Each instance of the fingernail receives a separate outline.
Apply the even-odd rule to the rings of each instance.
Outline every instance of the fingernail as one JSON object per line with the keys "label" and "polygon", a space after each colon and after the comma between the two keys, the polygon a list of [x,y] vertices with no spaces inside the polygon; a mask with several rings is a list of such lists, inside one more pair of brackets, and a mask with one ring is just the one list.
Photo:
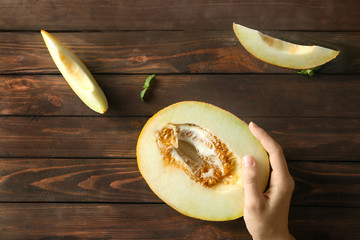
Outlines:
{"label": "fingernail", "polygon": [[249,157],[248,155],[243,158],[243,163],[244,167],[253,167],[254,165],[254,160],[250,155]]}
{"label": "fingernail", "polygon": [[253,127],[258,128],[258,125],[256,124],[252,121],[250,123]]}

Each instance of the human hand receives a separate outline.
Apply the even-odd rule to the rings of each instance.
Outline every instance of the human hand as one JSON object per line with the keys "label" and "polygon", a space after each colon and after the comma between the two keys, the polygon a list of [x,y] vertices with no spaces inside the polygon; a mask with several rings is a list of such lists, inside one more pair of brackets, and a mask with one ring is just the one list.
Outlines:
{"label": "human hand", "polygon": [[294,181],[288,170],[286,161],[282,150],[279,144],[274,140],[262,129],[255,124],[251,122],[248,127],[252,133],[261,143],[269,155],[270,163],[272,169],[269,188],[265,193],[261,192],[258,182],[257,167],[255,159],[248,155],[243,158],[243,179],[245,195],[245,199],[244,218],[247,229],[252,236],[254,240],[285,240],[296,239],[289,233],[288,226],[288,222],[289,208],[292,194],[295,186]]}

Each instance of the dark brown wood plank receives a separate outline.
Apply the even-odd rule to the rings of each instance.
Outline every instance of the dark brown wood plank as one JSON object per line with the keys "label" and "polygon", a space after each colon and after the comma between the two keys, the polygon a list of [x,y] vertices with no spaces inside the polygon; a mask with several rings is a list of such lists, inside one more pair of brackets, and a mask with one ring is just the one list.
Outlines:
{"label": "dark brown wood plank", "polygon": [[307,162],[288,162],[288,165],[290,172],[294,179],[296,185],[292,200],[292,205],[313,206],[337,206],[360,207],[359,201],[360,193],[360,174],[359,172],[360,166],[359,162],[353,163],[347,162],[342,162],[329,163]]}
{"label": "dark brown wood plank", "polygon": [[[0,201],[19,202],[129,202],[152,203],[162,202],[150,189],[139,173],[135,159],[13,159],[1,158],[0,163],[1,169],[0,180]],[[298,206],[323,206],[360,207],[358,200],[360,193],[360,186],[358,170],[360,166],[359,162],[353,163],[332,163],[296,162],[288,161],[290,171],[296,182],[296,186],[291,205]]]}
{"label": "dark brown wood plank", "polygon": [[297,239],[335,239],[356,239],[360,237],[360,232],[358,226],[360,221],[359,216],[360,212],[360,208],[322,208],[316,207],[312,208],[304,207],[294,207],[290,209],[289,225],[290,231]]}
{"label": "dark brown wood plank", "polygon": [[2,1],[0,6],[2,19],[0,23],[0,30],[38,30],[42,28],[54,30],[175,30],[225,30],[230,29],[233,21],[265,29],[292,30],[360,30],[360,22],[358,15],[360,8],[359,2],[355,0],[345,0],[341,1],[331,0],[325,2],[320,0],[312,1],[281,0],[275,1],[266,1],[262,0],[252,1],[217,0],[211,2],[203,0],[190,1],[188,0],[179,2],[167,0],[141,1],[112,0],[101,2],[95,2],[91,0],[79,1],[63,0],[51,1],[41,0],[37,1],[33,0],[24,1],[18,0]]}
{"label": "dark brown wood plank", "polygon": [[[299,75],[157,75],[153,80],[150,89],[145,97],[145,103],[140,100],[140,92],[147,75],[94,75],[102,87],[109,101],[109,109],[105,116],[150,116],[166,106],[178,101],[193,100],[208,102],[228,110],[241,117],[356,117],[360,117],[360,83],[357,75],[317,75],[313,77],[307,77]],[[0,115],[44,115],[99,116],[82,102],[71,89],[61,75],[56,76],[50,75],[23,75],[9,76],[0,76]]]}
{"label": "dark brown wood plank", "polygon": [[[267,64],[255,58],[242,47],[231,29],[227,31],[154,31],[106,32],[95,32],[87,33],[81,32],[53,33],[58,38],[77,53],[93,73],[295,73],[295,71]],[[0,73],[6,74],[17,73],[59,73],[48,52],[39,32],[0,32]],[[334,60],[322,67],[320,73],[360,73],[360,32],[301,32],[267,31],[266,33],[284,40],[306,45],[318,45],[342,51],[340,55]]]}
{"label": "dark brown wood plank", "polygon": [[[172,239],[199,239],[199,235],[203,240],[218,239],[252,239],[246,229],[243,219],[226,222],[208,222],[187,217],[180,214],[163,204],[150,205],[134,204],[43,204],[4,204],[0,205],[1,212],[0,219],[0,238],[5,239]],[[360,235],[358,227],[360,223],[358,216],[360,213],[359,208],[327,208],[295,207],[291,210],[289,225],[292,233],[299,239],[309,240],[318,239],[339,239],[346,240],[358,239]]]}
{"label": "dark brown wood plank", "polygon": [[20,156],[42,157],[135,157],[135,148],[137,139],[141,129],[147,119],[145,118],[113,118],[81,117],[77,118],[67,117],[48,117],[44,118],[40,117],[0,117],[0,142],[1,156],[8,157],[22,157]]}
{"label": "dark brown wood plank", "polygon": [[345,161],[349,160],[359,161],[359,150],[360,138],[358,137],[360,133],[359,124],[360,126],[360,119],[344,118],[307,118],[303,119],[291,118],[260,118],[262,119],[252,118],[251,120],[257,123],[265,129],[268,133],[274,137],[284,149],[285,156],[290,160],[334,160]]}
{"label": "dark brown wood plank", "polygon": [[[108,157],[117,158],[135,158],[136,142],[141,129],[148,118],[142,117],[111,118],[97,117],[0,117],[0,157],[59,157],[104,158]],[[244,118],[245,121],[253,121],[264,127],[283,147],[289,160],[359,160],[360,154],[359,119],[349,118]]]}
{"label": "dark brown wood plank", "polygon": [[21,202],[98,202],[141,202],[145,203],[150,202],[162,202],[149,188],[140,173],[137,166],[136,159],[7,159],[0,158],[0,165],[1,167],[0,178],[0,195],[0,201]]}

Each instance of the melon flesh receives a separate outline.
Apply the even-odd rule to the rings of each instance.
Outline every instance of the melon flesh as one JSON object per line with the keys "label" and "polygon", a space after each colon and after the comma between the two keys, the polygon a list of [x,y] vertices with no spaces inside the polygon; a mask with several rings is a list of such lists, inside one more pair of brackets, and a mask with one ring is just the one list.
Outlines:
{"label": "melon flesh", "polygon": [[69,85],[78,96],[88,107],[97,112],[102,114],[106,112],[108,108],[108,103],[105,95],[93,76],[88,69],[80,59],[68,48],[56,38],[47,32],[42,29],[41,33],[52,58],[61,73]]}
{"label": "melon flesh", "polygon": [[295,44],[271,37],[260,32],[234,23],[233,25],[233,29],[238,39],[247,51],[248,51],[257,58],[265,62],[275,65],[288,68],[297,69],[310,69],[324,64],[335,58],[340,53],[338,51],[318,46],[307,46]]}
{"label": "melon flesh", "polygon": [[[137,157],[139,170],[153,192],[167,204],[183,214],[192,217],[205,220],[218,221],[232,220],[243,216],[244,200],[244,193],[242,181],[241,164],[242,157],[248,154],[254,156],[257,162],[259,173],[259,181],[262,192],[266,187],[269,175],[269,162],[267,154],[257,139],[254,138],[249,129],[248,125],[231,113],[209,104],[200,102],[187,101],[178,103],[170,106],[162,110],[153,116],[145,125],[139,137],[137,145]],[[234,155],[234,166],[230,173],[212,186],[205,186],[193,179],[180,168],[172,164],[165,163],[164,158],[158,146],[156,136],[159,131],[169,123],[172,124],[189,124],[196,125],[208,130],[230,149]],[[230,174],[232,181],[227,181]]]}

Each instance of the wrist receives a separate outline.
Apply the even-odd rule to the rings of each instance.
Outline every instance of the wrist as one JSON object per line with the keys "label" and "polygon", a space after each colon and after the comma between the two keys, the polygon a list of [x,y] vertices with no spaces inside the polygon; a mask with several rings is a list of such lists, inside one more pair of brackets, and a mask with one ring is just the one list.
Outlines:
{"label": "wrist", "polygon": [[253,240],[297,240],[289,233],[284,234],[275,236],[267,236],[257,237],[253,237]]}

